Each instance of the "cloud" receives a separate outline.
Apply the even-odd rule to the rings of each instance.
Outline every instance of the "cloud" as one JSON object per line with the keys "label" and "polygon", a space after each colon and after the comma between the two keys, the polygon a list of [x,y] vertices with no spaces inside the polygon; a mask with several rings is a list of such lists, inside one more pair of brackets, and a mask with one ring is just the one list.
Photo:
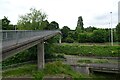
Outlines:
{"label": "cloud", "polygon": [[96,27],[100,26],[104,27],[108,27],[108,25],[107,25],[110,21],[110,13],[108,12],[112,11],[113,13],[113,26],[117,24],[117,13],[118,7],[117,5],[119,0],[0,0],[0,18],[4,18],[2,17],[6,16],[10,19],[12,24],[16,24],[18,19],[19,19],[19,15],[22,15],[28,12],[31,7],[33,7],[37,9],[41,9],[48,15],[48,19],[50,22],[53,21],[57,21],[62,29],[63,26],[67,26],[71,28],[71,29],[75,29],[75,28],[77,24],[77,20],[79,16],[83,16],[84,26],[85,27],[92,26],[96,26]]}
{"label": "cloud", "polygon": [[[91,23],[99,27],[100,25],[102,29],[104,27],[104,28],[108,28],[109,26],[109,22],[111,25],[111,14],[109,13],[105,13],[97,16],[95,16],[94,21],[94,22]],[[112,27],[115,28],[117,24],[118,20],[117,12],[113,12],[115,13],[112,13]],[[103,27],[102,27],[102,26],[103,26]]]}

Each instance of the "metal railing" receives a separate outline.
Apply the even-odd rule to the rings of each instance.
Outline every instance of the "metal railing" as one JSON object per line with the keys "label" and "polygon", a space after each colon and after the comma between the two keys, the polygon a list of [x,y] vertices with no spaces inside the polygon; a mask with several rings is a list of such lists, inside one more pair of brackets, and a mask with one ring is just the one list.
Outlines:
{"label": "metal railing", "polygon": [[20,43],[25,41],[30,40],[37,37],[43,37],[54,34],[58,33],[62,33],[60,31],[56,30],[50,30],[46,31],[48,30],[43,31],[37,30],[2,30],[1,32],[0,30],[0,34],[2,34],[2,43],[3,45],[2,46],[12,45]]}

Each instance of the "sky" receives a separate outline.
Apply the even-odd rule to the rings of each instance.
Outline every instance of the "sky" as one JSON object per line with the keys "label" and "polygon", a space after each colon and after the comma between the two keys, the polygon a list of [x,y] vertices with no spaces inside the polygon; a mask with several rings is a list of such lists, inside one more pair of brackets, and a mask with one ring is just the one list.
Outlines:
{"label": "sky", "polygon": [[[16,25],[20,15],[24,15],[24,14],[28,13],[30,8],[36,8],[37,10],[41,10],[47,14],[48,16],[48,20],[49,22],[54,21],[58,22],[61,29],[63,26],[67,26],[71,28],[69,29],[75,29],[77,25],[78,17],[81,16],[83,17],[83,21],[84,25],[85,28],[90,26],[94,26],[98,28],[110,28],[112,26],[114,28],[118,23],[118,3],[120,0],[0,0],[0,19],[1,19],[5,16],[12,22],[10,23]],[[111,24],[111,15],[112,17],[112,25]],[[112,14],[109,13],[112,12]]]}

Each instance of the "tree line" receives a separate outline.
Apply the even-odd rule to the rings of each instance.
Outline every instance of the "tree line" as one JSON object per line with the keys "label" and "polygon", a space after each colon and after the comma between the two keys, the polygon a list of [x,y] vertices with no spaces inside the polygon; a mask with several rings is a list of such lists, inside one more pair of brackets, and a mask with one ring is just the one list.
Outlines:
{"label": "tree line", "polygon": [[[63,39],[62,37],[62,42],[66,42],[71,43],[75,42],[82,43],[100,43],[111,42],[111,29],[109,28],[104,29],[100,28],[92,27],[90,26],[86,28],[83,27],[83,24],[84,26],[82,16],[81,16],[79,17],[78,18],[77,26],[75,30],[71,30],[68,26],[64,26],[61,30],[62,34]],[[112,29],[113,31],[113,38],[114,42],[120,42],[120,23],[116,26],[117,27]]]}
{"label": "tree line", "polygon": [[[8,18],[4,16],[4,18],[2,20],[2,29],[5,30],[56,30],[56,29],[61,30],[62,34],[62,42],[73,43],[73,42],[86,43],[100,43],[109,42],[111,41],[110,36],[111,38],[111,30],[110,28],[102,29],[94,27],[88,26],[90,27],[84,28],[83,25],[84,27],[83,20],[82,16],[79,16],[78,18],[77,25],[75,30],[71,30],[68,26],[63,26],[63,28],[61,29],[59,28],[59,24],[56,21],[48,22],[47,18],[47,14],[43,12],[40,10],[36,10],[35,8],[31,8],[29,13],[24,14],[26,15],[21,15],[18,20],[17,25],[14,25],[10,24],[10,20],[8,20]],[[113,31],[113,37],[114,42],[120,42],[120,23],[115,27],[117,28],[112,29]]]}

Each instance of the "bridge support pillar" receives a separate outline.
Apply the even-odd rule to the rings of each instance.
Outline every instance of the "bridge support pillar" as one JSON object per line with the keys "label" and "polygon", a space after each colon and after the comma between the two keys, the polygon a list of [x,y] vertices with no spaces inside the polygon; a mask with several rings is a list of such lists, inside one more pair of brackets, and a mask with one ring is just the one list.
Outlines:
{"label": "bridge support pillar", "polygon": [[37,58],[38,62],[38,68],[39,70],[44,68],[45,61],[44,60],[44,41],[43,41],[37,45],[37,56],[38,60]]}

